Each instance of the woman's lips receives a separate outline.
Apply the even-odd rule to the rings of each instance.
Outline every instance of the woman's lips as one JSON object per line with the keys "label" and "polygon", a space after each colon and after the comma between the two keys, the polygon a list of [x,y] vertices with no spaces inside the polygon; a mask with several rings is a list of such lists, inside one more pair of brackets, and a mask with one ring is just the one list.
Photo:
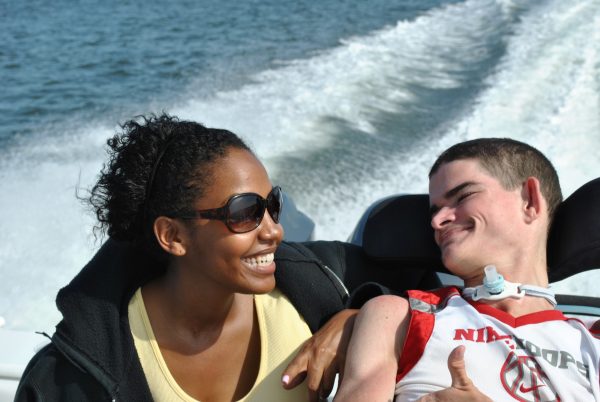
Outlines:
{"label": "woman's lips", "polygon": [[258,272],[262,274],[272,274],[275,272],[274,253],[268,253],[249,257],[241,258],[242,263],[247,267],[254,271]]}

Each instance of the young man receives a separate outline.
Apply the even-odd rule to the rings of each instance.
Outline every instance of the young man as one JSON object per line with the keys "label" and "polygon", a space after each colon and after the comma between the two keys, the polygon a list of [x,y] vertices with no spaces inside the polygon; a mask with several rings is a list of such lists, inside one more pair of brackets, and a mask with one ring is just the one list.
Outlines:
{"label": "young man", "polygon": [[[465,289],[447,288],[432,292],[410,291],[407,299],[391,296],[383,296],[369,301],[358,315],[349,347],[343,380],[335,401],[380,401],[447,400],[479,400],[558,401],[587,401],[600,400],[598,367],[600,363],[600,342],[580,320],[568,319],[555,309],[553,295],[547,290],[548,282],[546,258],[547,234],[555,211],[562,198],[557,176],[550,162],[537,150],[525,144],[507,139],[479,139],[455,145],[441,155],[431,169],[429,188],[432,226],[446,267],[465,281]],[[503,279],[494,273],[493,265]]]}

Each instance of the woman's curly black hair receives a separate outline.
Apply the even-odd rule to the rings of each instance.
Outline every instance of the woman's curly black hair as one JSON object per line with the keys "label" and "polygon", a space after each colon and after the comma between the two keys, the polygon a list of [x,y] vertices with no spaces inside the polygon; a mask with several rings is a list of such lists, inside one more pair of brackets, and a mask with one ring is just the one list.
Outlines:
{"label": "woman's curly black hair", "polygon": [[247,145],[235,134],[226,130],[205,127],[198,123],[183,120],[165,114],[129,120],[120,127],[124,131],[107,140],[109,160],[103,167],[98,182],[92,187],[89,201],[99,221],[94,230],[107,234],[114,239],[139,243],[152,239],[152,222],[159,216],[175,216],[189,214],[193,204],[204,192],[211,179],[211,164],[225,156],[229,149],[234,148],[250,151]]}

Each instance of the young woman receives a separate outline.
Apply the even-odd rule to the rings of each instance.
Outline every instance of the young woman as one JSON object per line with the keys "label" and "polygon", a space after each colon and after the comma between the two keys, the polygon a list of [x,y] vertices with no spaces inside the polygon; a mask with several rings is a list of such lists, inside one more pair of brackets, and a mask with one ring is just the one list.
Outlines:
{"label": "young woman", "polygon": [[[60,400],[255,401],[302,401],[307,399],[307,388],[283,389],[280,377],[287,363],[311,333],[302,317],[286,297],[276,288],[274,254],[283,237],[283,230],[279,222],[282,205],[282,190],[271,183],[264,167],[242,140],[229,131],[211,128],[163,115],[125,123],[122,133],[109,140],[109,158],[89,199],[99,220],[99,229],[124,245],[112,245],[109,252],[101,250],[71,283],[59,292],[56,303],[64,316],[50,344],[34,357],[23,375],[16,400]],[[334,338],[334,351],[338,337],[325,336],[328,342]]]}

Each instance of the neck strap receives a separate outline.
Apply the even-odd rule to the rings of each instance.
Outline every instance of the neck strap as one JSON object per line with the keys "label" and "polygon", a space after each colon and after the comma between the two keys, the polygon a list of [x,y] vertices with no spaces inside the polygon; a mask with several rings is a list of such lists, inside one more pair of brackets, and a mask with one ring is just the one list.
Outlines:
{"label": "neck strap", "polygon": [[501,275],[497,273],[495,266],[489,265],[484,268],[485,275],[483,285],[465,288],[462,293],[463,297],[471,299],[475,301],[482,299],[489,300],[501,300],[509,297],[519,299],[524,297],[525,295],[545,298],[555,307],[557,303],[555,297],[554,292],[549,289],[533,285],[523,285],[519,283],[513,283],[505,280]]}

